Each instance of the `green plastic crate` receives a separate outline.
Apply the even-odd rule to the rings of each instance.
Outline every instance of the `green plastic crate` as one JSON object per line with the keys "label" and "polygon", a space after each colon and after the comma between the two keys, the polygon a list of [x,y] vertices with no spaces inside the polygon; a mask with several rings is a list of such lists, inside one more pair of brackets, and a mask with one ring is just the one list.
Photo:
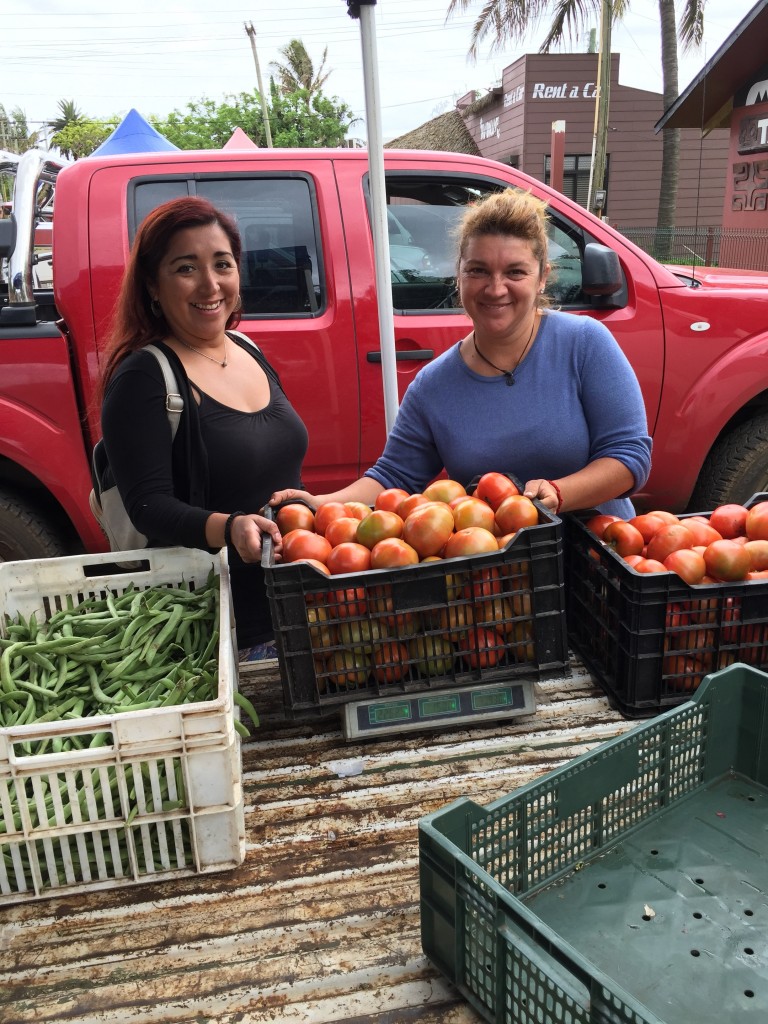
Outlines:
{"label": "green plastic crate", "polygon": [[464,798],[419,822],[422,944],[426,954],[486,1020],[516,1024],[720,1024],[724,1021],[767,1021],[768,1013],[768,674],[740,663],[708,676],[691,699],[484,808]]}

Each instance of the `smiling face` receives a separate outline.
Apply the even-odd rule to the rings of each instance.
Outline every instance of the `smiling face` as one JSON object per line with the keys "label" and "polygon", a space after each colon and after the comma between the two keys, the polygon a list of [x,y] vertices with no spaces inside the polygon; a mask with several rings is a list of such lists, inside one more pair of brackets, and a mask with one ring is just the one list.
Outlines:
{"label": "smiling face", "polygon": [[204,226],[184,229],[173,235],[169,247],[158,267],[157,277],[150,290],[153,299],[159,303],[171,333],[180,340],[192,345],[215,341],[221,337],[238,300],[239,292],[239,273],[228,236],[217,223]]}
{"label": "smiling face", "polygon": [[509,235],[484,234],[471,237],[467,242],[459,266],[459,278],[461,301],[467,315],[472,319],[476,333],[480,336],[495,339],[513,338],[530,325],[532,312],[536,309],[538,295],[545,285],[548,267],[542,272],[540,264],[533,252],[531,242]]}

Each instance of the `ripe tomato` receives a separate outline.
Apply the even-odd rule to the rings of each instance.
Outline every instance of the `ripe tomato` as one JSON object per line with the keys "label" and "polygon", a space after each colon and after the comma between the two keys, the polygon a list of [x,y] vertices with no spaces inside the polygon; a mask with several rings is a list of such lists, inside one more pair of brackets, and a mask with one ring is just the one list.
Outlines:
{"label": "ripe tomato", "polygon": [[495,629],[484,627],[476,627],[457,641],[457,648],[464,660],[473,668],[487,668],[496,665],[506,652],[506,642],[503,636]]}
{"label": "ripe tomato", "polygon": [[468,580],[461,588],[461,596],[465,599],[477,602],[485,601],[498,596],[502,593],[502,582],[498,567],[489,567],[473,571],[469,576]]}
{"label": "ripe tomato", "polygon": [[348,517],[348,512],[344,504],[340,502],[328,502],[317,509],[315,515],[315,529],[318,534],[324,535],[328,524],[335,519],[343,517]]}
{"label": "ripe tomato", "polygon": [[721,534],[705,519],[697,517],[687,517],[680,522],[690,531],[694,539],[694,546],[706,546],[716,540],[723,539]]}
{"label": "ripe tomato", "polygon": [[410,545],[400,538],[391,537],[380,540],[371,550],[371,569],[378,569],[403,566],[418,563],[420,559],[417,551]]}
{"label": "ripe tomato", "polygon": [[425,497],[429,500],[435,500],[447,503],[456,498],[467,494],[466,489],[460,482],[454,480],[441,478],[431,482],[423,491]]}
{"label": "ripe tomato", "polygon": [[326,527],[325,532],[325,537],[330,543],[334,547],[344,542],[351,542],[356,540],[356,535],[360,520],[351,516],[347,516],[332,520]]}
{"label": "ripe tomato", "polygon": [[474,493],[476,497],[488,503],[495,512],[506,497],[520,493],[518,488],[511,479],[503,473],[495,472],[489,472],[482,475],[479,480]]}
{"label": "ripe tomato", "polygon": [[404,521],[413,510],[421,505],[429,503],[429,500],[421,493],[415,493],[406,498],[400,503],[395,511]]}
{"label": "ripe tomato", "polygon": [[531,499],[523,495],[510,495],[504,499],[495,511],[495,520],[502,535],[514,532],[525,527],[537,525],[539,521],[539,512]]}
{"label": "ripe tomato", "polygon": [[492,533],[495,521],[494,512],[488,504],[476,497],[465,497],[453,510],[455,529],[460,530],[472,526],[480,526]]}
{"label": "ripe tomato", "polygon": [[283,506],[276,511],[275,520],[281,534],[285,535],[295,529],[302,529],[314,531],[315,514],[313,510],[301,503],[292,503]]}
{"label": "ripe tomato", "polygon": [[312,566],[313,568],[327,576],[330,575],[330,571],[325,563],[314,558],[296,558],[292,564],[307,564]]}
{"label": "ripe tomato", "polygon": [[354,587],[335,591],[328,595],[326,605],[330,620],[334,621],[362,616],[366,614],[368,607],[366,590],[361,587]]}
{"label": "ripe tomato", "polygon": [[408,671],[408,648],[403,644],[393,640],[387,640],[381,643],[374,644],[372,661],[373,675],[376,681],[384,684],[398,682]]}
{"label": "ripe tomato", "polygon": [[659,516],[652,513],[645,513],[633,517],[627,521],[636,528],[641,533],[646,544],[650,541],[651,537],[663,526],[666,525],[664,520]]}
{"label": "ripe tomato", "polygon": [[491,532],[480,527],[467,527],[449,536],[445,545],[443,556],[447,558],[462,557],[474,554],[478,554],[498,551],[498,545],[496,539]]}
{"label": "ripe tomato", "polygon": [[663,562],[671,552],[687,548],[692,548],[694,544],[694,538],[689,529],[679,522],[662,527],[652,538],[647,545],[647,558]]}
{"label": "ripe tomato", "polygon": [[680,522],[679,517],[672,513],[665,510],[652,510],[649,514],[662,518],[668,526]]}
{"label": "ripe tomato", "polygon": [[471,604],[453,604],[446,608],[439,608],[423,614],[423,618],[426,628],[442,630],[444,635],[452,642],[457,642],[470,630],[474,622],[474,614]]}
{"label": "ripe tomato", "polygon": [[358,523],[356,538],[357,542],[371,549],[384,538],[402,537],[404,522],[397,513],[383,509],[379,509],[372,512],[364,519]]}
{"label": "ripe tomato", "polygon": [[454,522],[452,510],[446,505],[428,503],[415,509],[405,520],[402,537],[419,553],[421,558],[440,553],[454,529]]}
{"label": "ripe tomato", "polygon": [[374,510],[383,510],[396,512],[399,505],[403,500],[409,497],[408,492],[401,488],[387,488],[380,492],[376,498],[374,504]]}
{"label": "ripe tomato", "polygon": [[631,555],[624,556],[624,560],[628,566],[635,568],[639,561],[640,562],[643,561],[644,557],[642,554],[629,554]]}
{"label": "ripe tomato", "polygon": [[667,572],[669,571],[663,563],[655,559],[643,558],[633,566],[636,572],[647,573]]}
{"label": "ripe tomato", "polygon": [[695,585],[700,583],[706,572],[706,564],[703,556],[690,549],[678,549],[670,553],[664,560],[664,566],[681,577],[688,585]]}
{"label": "ripe tomato", "polygon": [[735,503],[727,503],[717,507],[711,514],[709,519],[710,525],[720,533],[722,538],[729,539],[745,534],[745,529],[748,512],[745,506]]}
{"label": "ripe tomato", "polygon": [[334,575],[367,571],[371,566],[371,554],[370,549],[363,545],[355,542],[343,542],[332,549],[327,557],[326,562],[330,571]]}
{"label": "ripe tomato", "polygon": [[282,558],[284,562],[293,562],[298,560],[311,558],[327,564],[327,560],[332,548],[328,540],[319,534],[303,529],[296,529],[284,536],[283,541]]}
{"label": "ripe tomato", "polygon": [[744,546],[750,556],[751,569],[753,572],[768,569],[768,540],[764,539],[756,539],[754,540],[748,540]]}
{"label": "ripe tomato", "polygon": [[723,539],[714,542],[707,547],[704,553],[707,574],[721,581],[736,581],[746,579],[747,575],[751,568],[750,557],[745,545],[736,544],[732,539]]}
{"label": "ripe tomato", "polygon": [[745,530],[747,537],[751,540],[768,540],[768,501],[762,501],[754,505],[748,512],[745,524]]}
{"label": "ripe tomato", "polygon": [[602,539],[605,528],[612,522],[618,521],[620,517],[608,514],[598,514],[588,519],[584,524],[585,528],[594,534],[598,539]]}
{"label": "ripe tomato", "polygon": [[642,553],[645,543],[642,533],[627,521],[617,520],[606,525],[602,538],[604,544],[609,547],[622,557]]}

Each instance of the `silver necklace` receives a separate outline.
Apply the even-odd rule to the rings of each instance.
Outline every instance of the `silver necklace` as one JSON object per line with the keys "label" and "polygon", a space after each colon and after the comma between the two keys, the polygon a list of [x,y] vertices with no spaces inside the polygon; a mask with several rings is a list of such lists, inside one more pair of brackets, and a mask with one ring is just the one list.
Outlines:
{"label": "silver necklace", "polygon": [[498,372],[504,375],[507,387],[515,384],[515,379],[514,375],[526,353],[532,340],[536,325],[536,315],[534,315],[531,331],[525,346],[520,356],[511,370],[506,370],[497,366],[480,351],[476,343],[475,332],[472,333],[472,339],[473,347],[478,357]]}
{"label": "silver necklace", "polygon": [[192,346],[180,339],[176,339],[178,342],[191,351],[205,358],[223,368],[226,368],[228,364],[227,345],[227,340],[225,336],[225,343],[224,347],[225,355],[223,360],[220,360],[207,354],[196,347]]}

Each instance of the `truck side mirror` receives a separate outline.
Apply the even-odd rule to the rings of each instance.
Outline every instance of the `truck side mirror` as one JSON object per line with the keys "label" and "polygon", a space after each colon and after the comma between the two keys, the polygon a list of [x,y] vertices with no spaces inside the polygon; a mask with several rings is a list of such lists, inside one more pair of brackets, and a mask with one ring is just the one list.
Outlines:
{"label": "truck side mirror", "polygon": [[588,296],[600,299],[605,299],[616,294],[624,288],[624,280],[618,256],[614,250],[599,243],[591,242],[586,244],[583,255],[582,272],[582,292]]}
{"label": "truck side mirror", "polygon": [[0,219],[0,258],[9,258],[15,249],[16,239],[16,219],[12,216],[9,218]]}

